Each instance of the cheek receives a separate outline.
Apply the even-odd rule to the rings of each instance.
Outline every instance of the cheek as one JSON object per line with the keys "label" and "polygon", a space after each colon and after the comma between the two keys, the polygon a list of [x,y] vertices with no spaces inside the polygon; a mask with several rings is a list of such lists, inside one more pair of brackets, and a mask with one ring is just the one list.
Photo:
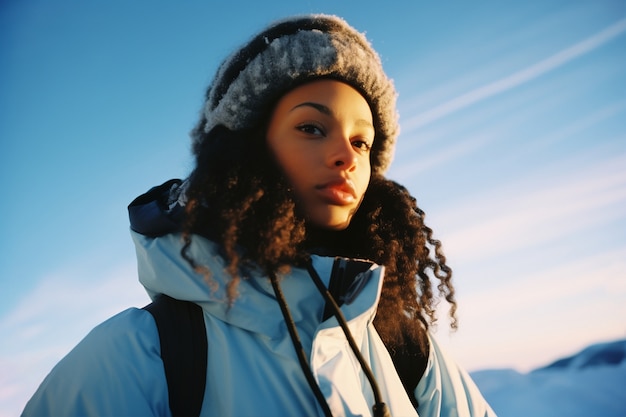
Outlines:
{"label": "cheek", "polygon": [[273,142],[269,141],[268,145],[270,151],[273,156],[275,161],[278,166],[288,177],[292,181],[310,172],[314,165],[314,153],[303,144],[296,141],[283,138]]}
{"label": "cheek", "polygon": [[297,199],[302,201],[304,190],[306,189],[307,181],[310,177],[311,171],[308,159],[299,157],[300,153],[293,149],[270,149],[270,152],[273,157],[276,168],[282,174],[285,184],[289,186]]}
{"label": "cheek", "polygon": [[369,163],[368,163],[359,170],[357,182],[358,182],[358,190],[361,194],[361,199],[362,199],[369,185],[371,178],[371,167]]}
{"label": "cheek", "polygon": [[275,161],[278,167],[284,174],[286,178],[289,182],[294,182],[297,178],[299,162],[297,159],[297,154],[294,152],[281,152],[274,153]]}

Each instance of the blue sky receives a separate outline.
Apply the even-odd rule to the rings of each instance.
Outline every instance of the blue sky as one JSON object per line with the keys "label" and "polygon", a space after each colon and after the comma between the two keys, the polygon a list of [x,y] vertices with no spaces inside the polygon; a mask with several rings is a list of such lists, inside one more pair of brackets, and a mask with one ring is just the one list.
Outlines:
{"label": "blue sky", "polygon": [[402,131],[389,176],[405,184],[415,194],[453,267],[460,306],[460,330],[451,336],[446,327],[444,303],[437,335],[466,368],[511,367],[525,371],[592,343],[626,336],[626,49],[626,3],[622,1],[434,2],[297,1],[158,2],[11,1],[0,4],[0,183],[3,195],[0,246],[0,416],[15,415],[46,373],[92,326],[125,307],[145,305],[147,298],[136,279],[133,249],[128,232],[126,206],[134,197],[169,178],[186,176],[191,168],[188,132],[196,121],[205,88],[219,63],[230,51],[271,20],[295,13],[321,12],[337,14],[368,35],[398,89]]}

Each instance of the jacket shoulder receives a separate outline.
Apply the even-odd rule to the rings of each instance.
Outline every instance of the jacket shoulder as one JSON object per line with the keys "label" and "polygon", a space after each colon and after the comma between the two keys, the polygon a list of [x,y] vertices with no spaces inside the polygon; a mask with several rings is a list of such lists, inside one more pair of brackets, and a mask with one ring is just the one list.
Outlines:
{"label": "jacket shoulder", "polygon": [[43,415],[88,416],[115,415],[119,416],[132,415],[169,415],[167,388],[160,352],[159,337],[154,319],[147,311],[131,308],[116,315],[96,327],[52,369],[26,406],[22,415],[27,416]]}

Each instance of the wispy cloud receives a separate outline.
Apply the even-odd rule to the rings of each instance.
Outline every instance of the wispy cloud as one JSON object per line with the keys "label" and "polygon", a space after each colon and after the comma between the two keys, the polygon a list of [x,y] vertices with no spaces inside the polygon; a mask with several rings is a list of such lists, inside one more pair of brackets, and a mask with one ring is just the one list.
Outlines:
{"label": "wispy cloud", "polygon": [[[615,102],[609,103],[598,108],[593,111],[578,118],[572,118],[570,122],[550,132],[543,136],[538,140],[528,146],[527,151],[531,152],[539,148],[544,148],[549,145],[560,142],[598,125],[607,120],[619,115],[623,118],[626,117],[621,113],[625,113],[626,107],[626,98]],[[623,140],[626,141],[624,138],[616,138],[615,141]]]}
{"label": "wispy cloud", "polygon": [[[622,317],[626,316],[626,306],[622,303],[626,295],[626,251],[620,229],[626,222],[626,152],[619,152],[610,157],[598,158],[596,154],[607,155],[607,149],[594,149],[544,166],[513,182],[506,183],[465,200],[456,200],[455,204],[434,214],[445,251],[455,270],[456,284],[461,302],[460,312],[462,328],[457,334],[443,340],[463,363],[475,369],[490,366],[513,366],[523,371],[544,364],[573,349],[591,341],[624,336],[626,332]],[[489,350],[469,349],[479,340],[489,340]],[[599,235],[606,241],[596,240]]]}
{"label": "wispy cloud", "polygon": [[415,152],[403,154],[398,160],[393,167],[390,174],[393,178],[401,182],[407,181],[417,176],[422,173],[443,165],[449,164],[453,161],[478,150],[497,138],[497,133],[493,131],[475,134],[467,137],[463,141],[447,146],[438,147],[436,150],[422,154]]}
{"label": "wispy cloud", "polygon": [[137,281],[134,262],[125,260],[102,271],[87,261],[81,266],[73,265],[41,279],[36,287],[11,311],[0,318],[0,370],[0,417],[18,416],[25,403],[52,367],[57,362],[97,324],[116,313],[132,306],[143,306],[149,299]]}
{"label": "wispy cloud", "polygon": [[[626,312],[626,281],[620,278],[626,276],[626,245],[598,253],[592,253],[531,272],[505,268],[499,270],[500,284],[492,286],[489,291],[461,292],[462,301],[459,312],[461,323],[458,333],[447,336],[440,332],[442,343],[448,345],[460,362],[474,369],[504,367],[512,367],[524,371],[546,364],[590,343],[618,338],[626,336],[626,327],[623,322]],[[462,278],[471,282],[479,278],[483,271],[477,268],[466,273]],[[480,346],[480,340],[489,349],[467,348]]]}
{"label": "wispy cloud", "polygon": [[590,52],[626,32],[626,19],[622,19],[599,32],[538,62],[505,77],[494,81],[463,94],[403,121],[403,128],[409,131],[426,125],[476,103],[524,84],[581,56]]}
{"label": "wispy cloud", "polygon": [[[610,79],[603,78],[591,61],[573,71],[568,71],[556,79],[528,86],[493,102],[468,107],[465,111],[441,119],[442,123],[434,123],[409,133],[404,132],[399,141],[395,160],[391,167],[390,176],[402,182],[408,182],[427,172],[443,167],[453,167],[466,170],[480,168],[476,162],[482,160],[481,166],[485,168],[485,154],[494,154],[494,149],[507,149],[506,153],[496,156],[501,160],[536,154],[539,160],[544,151],[559,148],[567,151],[570,143],[578,141],[582,134],[588,137],[585,141],[587,147],[592,148],[608,141],[617,142],[619,138],[609,138],[615,128],[603,129],[614,124],[616,119],[626,114],[626,100],[620,97],[591,101],[587,91],[601,91]],[[528,169],[537,170],[536,164]]]}
{"label": "wispy cloud", "polygon": [[[495,366],[510,366],[525,370],[544,364],[591,342],[608,338],[626,336],[622,318],[626,315],[625,297],[626,253],[621,232],[626,221],[626,135],[616,124],[626,108],[626,100],[608,95],[594,96],[606,80],[605,61],[590,60],[545,82],[528,84],[490,103],[482,103],[486,98],[523,84],[574,59],[614,35],[615,31],[591,38],[594,42],[578,44],[527,70],[473,91],[474,96],[465,96],[465,101],[450,101],[464,106],[436,107],[440,113],[424,113],[438,116],[411,128],[419,139],[406,146],[401,140],[397,160],[391,171],[393,177],[410,185],[419,179],[428,188],[440,188],[438,196],[445,193],[445,202],[429,213],[429,222],[443,242],[445,252],[454,269],[460,307],[461,330],[448,338],[442,323],[438,337],[450,348],[461,363],[473,369]],[[462,176],[474,178],[479,182],[457,180]],[[571,106],[582,99],[588,106]],[[624,22],[617,32],[624,33]]]}
{"label": "wispy cloud", "polygon": [[598,223],[607,223],[626,216],[623,209],[626,205],[626,153],[591,165],[586,165],[578,157],[544,169],[514,183],[507,183],[480,195],[474,195],[471,200],[460,202],[438,214],[438,221],[444,226],[447,249],[461,262],[487,259],[575,234]]}

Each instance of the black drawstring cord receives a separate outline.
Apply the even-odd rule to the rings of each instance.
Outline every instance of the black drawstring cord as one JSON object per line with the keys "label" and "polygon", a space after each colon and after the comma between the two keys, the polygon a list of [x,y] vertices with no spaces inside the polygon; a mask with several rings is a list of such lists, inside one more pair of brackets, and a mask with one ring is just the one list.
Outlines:
{"label": "black drawstring cord", "polygon": [[323,411],[325,416],[332,417],[332,414],[324,396],[314,377],[308,362],[294,322],[279,284],[276,276],[274,272],[269,272],[270,279],[284,318],[295,350],[302,369],[309,385],[314,393],[317,400]]}
{"label": "black drawstring cord", "polygon": [[388,407],[382,400],[382,396],[379,388],[371,369],[364,359],[358,348],[350,331],[344,316],[336,302],[322,281],[317,272],[314,268],[310,257],[307,262],[307,269],[319,291],[323,296],[326,302],[332,306],[333,313],[342,329],[347,340],[351,348],[367,378],[374,394],[375,402],[373,409],[373,413],[374,417],[391,417]]}

